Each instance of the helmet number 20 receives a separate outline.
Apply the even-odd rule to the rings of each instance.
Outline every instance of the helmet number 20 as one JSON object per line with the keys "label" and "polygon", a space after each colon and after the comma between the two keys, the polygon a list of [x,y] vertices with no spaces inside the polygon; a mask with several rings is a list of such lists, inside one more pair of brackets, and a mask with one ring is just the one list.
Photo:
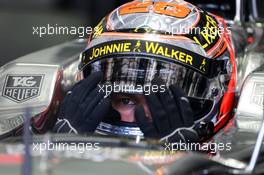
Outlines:
{"label": "helmet number 20", "polygon": [[185,18],[190,13],[190,9],[182,5],[174,4],[160,1],[158,2],[154,2],[150,1],[142,2],[135,1],[130,3],[123,5],[125,6],[121,6],[119,13],[121,15],[123,15],[135,13],[147,13],[151,11],[158,14],[162,14],[179,18]]}

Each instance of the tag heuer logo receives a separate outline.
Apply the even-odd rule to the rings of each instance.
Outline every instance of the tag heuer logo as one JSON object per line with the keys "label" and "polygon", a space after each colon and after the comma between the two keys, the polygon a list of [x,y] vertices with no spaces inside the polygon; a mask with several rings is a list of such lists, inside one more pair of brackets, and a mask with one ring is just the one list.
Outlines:
{"label": "tag heuer logo", "polygon": [[3,91],[3,96],[13,101],[20,103],[36,97],[39,96],[42,84],[42,82],[44,75],[7,75]]}
{"label": "tag heuer logo", "polygon": [[260,107],[264,108],[264,84],[262,83],[258,83],[257,81],[254,85],[254,89],[253,93],[251,97],[251,103],[255,103],[254,104],[259,106]]}

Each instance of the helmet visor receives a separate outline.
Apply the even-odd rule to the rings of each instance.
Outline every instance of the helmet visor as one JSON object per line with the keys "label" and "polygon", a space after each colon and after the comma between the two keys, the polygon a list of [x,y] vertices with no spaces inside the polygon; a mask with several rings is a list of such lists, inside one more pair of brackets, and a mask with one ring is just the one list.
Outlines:
{"label": "helmet visor", "polygon": [[221,94],[220,93],[225,88],[221,86],[221,80],[220,76],[216,76],[212,78],[208,78],[196,71],[185,66],[166,61],[163,61],[159,59],[146,57],[142,56],[138,57],[130,57],[120,56],[120,57],[101,59],[89,64],[84,67],[83,72],[84,78],[85,78],[94,72],[103,72],[104,77],[102,83],[106,87],[111,89],[111,92],[118,93],[143,93],[148,95],[153,89],[152,84],[152,80],[157,77],[163,81],[163,87],[155,87],[156,91],[160,90],[164,90],[164,88],[175,84],[179,87],[190,97],[205,99],[212,99]]}

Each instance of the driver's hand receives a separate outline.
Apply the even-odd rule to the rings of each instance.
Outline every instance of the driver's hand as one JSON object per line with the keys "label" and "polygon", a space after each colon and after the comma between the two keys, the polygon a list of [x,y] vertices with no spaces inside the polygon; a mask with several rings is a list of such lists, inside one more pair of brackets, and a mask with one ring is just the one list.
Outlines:
{"label": "driver's hand", "polygon": [[[184,142],[198,142],[199,138],[197,132],[193,128],[194,122],[192,109],[191,108],[188,99],[184,93],[181,89],[174,85],[168,89],[164,92],[153,93],[149,95],[145,95],[146,100],[148,104],[152,117],[152,121],[148,120],[142,106],[137,106],[135,112],[136,120],[141,130],[146,138],[152,138],[159,139],[163,142],[177,142],[181,141]],[[159,86],[162,83],[158,81],[156,82]]]}
{"label": "driver's hand", "polygon": [[81,81],[75,85],[65,98],[60,109],[59,118],[54,128],[54,131],[60,133],[72,133],[70,132],[79,133],[89,133],[94,132],[97,127],[109,111],[111,104],[110,100],[104,97],[104,92],[100,92],[98,85],[101,80],[103,76],[101,72],[97,72],[92,74],[87,78]]}

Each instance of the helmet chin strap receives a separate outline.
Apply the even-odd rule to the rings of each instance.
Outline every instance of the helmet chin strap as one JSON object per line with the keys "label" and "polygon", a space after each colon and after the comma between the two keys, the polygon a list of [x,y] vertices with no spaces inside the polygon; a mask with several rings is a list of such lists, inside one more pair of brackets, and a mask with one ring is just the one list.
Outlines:
{"label": "helmet chin strap", "polygon": [[139,137],[137,136],[143,137],[144,134],[142,132],[138,126],[132,127],[134,126],[126,126],[122,125],[121,127],[121,123],[119,123],[120,125],[111,124],[109,123],[101,122],[98,127],[97,126],[96,132],[103,135],[107,135],[122,136],[134,138]]}
{"label": "helmet chin strap", "polygon": [[123,136],[136,137],[140,136],[143,137],[143,134],[138,126],[136,122],[127,122],[121,121],[121,117],[119,112],[116,110],[112,108],[111,109],[109,112],[109,115],[100,123],[96,130],[97,133],[105,135],[112,135]]}

